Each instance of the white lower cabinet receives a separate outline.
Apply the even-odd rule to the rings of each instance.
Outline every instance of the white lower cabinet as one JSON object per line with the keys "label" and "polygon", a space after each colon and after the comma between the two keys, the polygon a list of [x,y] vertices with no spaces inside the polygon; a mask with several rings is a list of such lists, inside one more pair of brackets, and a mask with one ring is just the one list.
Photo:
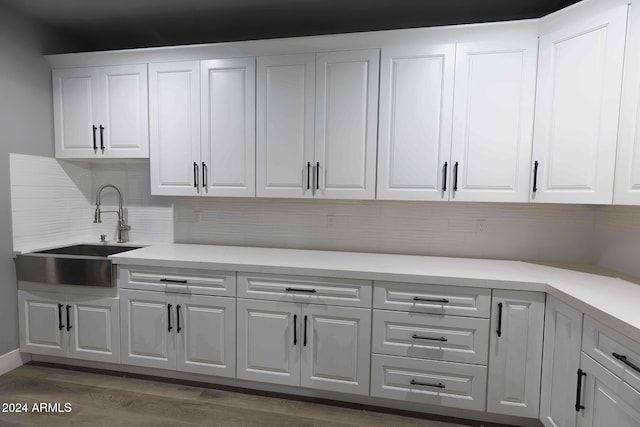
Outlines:
{"label": "white lower cabinet", "polygon": [[632,387],[583,352],[580,362],[583,375],[584,391],[579,394],[581,409],[578,419],[580,427],[599,427],[603,426],[628,427],[636,427],[640,425],[640,392]]}
{"label": "white lower cabinet", "polygon": [[580,353],[582,337],[582,313],[574,309],[554,298],[549,296],[546,303],[545,316],[543,359],[540,411],[540,418],[545,427],[575,427],[576,423],[575,396],[576,374],[580,364]]}
{"label": "white lower cabinet", "polygon": [[373,354],[372,361],[371,396],[421,403],[482,411],[485,407],[486,373],[486,366],[432,360],[428,360]]}
{"label": "white lower cabinet", "polygon": [[300,304],[296,303],[238,299],[237,348],[238,378],[249,380],[366,395],[369,391],[369,373],[371,310],[358,308]]}
{"label": "white lower cabinet", "polygon": [[545,293],[519,291],[493,290],[490,337],[487,406],[487,412],[523,417],[538,418],[539,409],[545,299]]}
{"label": "white lower cabinet", "polygon": [[122,333],[122,362],[131,365],[165,369],[171,369],[217,376],[235,377],[235,299],[231,298],[169,293],[123,289],[121,293]]}
{"label": "white lower cabinet", "polygon": [[57,356],[103,362],[120,363],[120,328],[119,307],[118,298],[84,295],[71,295],[43,292],[31,292],[20,290],[18,294],[20,327],[20,350],[24,352],[52,356]]}

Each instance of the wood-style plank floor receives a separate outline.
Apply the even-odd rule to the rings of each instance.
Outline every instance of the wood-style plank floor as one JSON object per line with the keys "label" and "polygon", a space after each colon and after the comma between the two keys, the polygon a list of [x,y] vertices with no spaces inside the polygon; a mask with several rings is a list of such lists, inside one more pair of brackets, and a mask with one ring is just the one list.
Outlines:
{"label": "wood-style plank floor", "polygon": [[45,366],[25,365],[0,377],[0,405],[6,403],[26,403],[31,411],[34,403],[59,403],[64,410],[64,403],[71,403],[71,413],[12,413],[0,412],[0,427],[35,426],[59,427],[66,426],[151,427],[236,426],[240,427],[265,426],[343,427],[352,426],[399,426],[458,427],[462,425],[438,421],[387,414],[288,399],[251,394],[122,376],[117,376]]}

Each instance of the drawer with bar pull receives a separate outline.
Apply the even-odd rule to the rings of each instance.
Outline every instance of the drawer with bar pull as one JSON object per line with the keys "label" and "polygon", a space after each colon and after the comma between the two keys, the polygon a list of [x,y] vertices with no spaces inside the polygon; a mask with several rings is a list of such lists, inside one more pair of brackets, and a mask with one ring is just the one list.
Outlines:
{"label": "drawer with bar pull", "polygon": [[315,304],[322,304],[368,308],[371,308],[372,292],[372,282],[365,280],[331,278],[308,276],[264,274],[238,273],[238,297],[246,298],[295,302]]}
{"label": "drawer with bar pull", "polygon": [[421,403],[484,411],[486,399],[487,368],[483,366],[449,362],[426,360],[373,354],[372,358],[371,379],[371,396]]}
{"label": "drawer with bar pull", "polygon": [[378,309],[462,316],[471,317],[489,318],[491,298],[491,289],[450,286],[393,282],[375,281],[374,288],[373,307]]}
{"label": "drawer with bar pull", "polygon": [[585,315],[583,331],[582,349],[585,353],[604,366],[637,390],[640,390],[640,343],[630,339]]}
{"label": "drawer with bar pull", "polygon": [[236,296],[236,272],[189,269],[154,267],[121,266],[119,273],[119,288],[184,293],[218,296]]}
{"label": "drawer with bar pull", "polygon": [[380,310],[374,310],[373,319],[372,349],[373,353],[478,364],[486,365],[488,352],[489,330],[489,320],[472,318],[467,317],[400,312]]}

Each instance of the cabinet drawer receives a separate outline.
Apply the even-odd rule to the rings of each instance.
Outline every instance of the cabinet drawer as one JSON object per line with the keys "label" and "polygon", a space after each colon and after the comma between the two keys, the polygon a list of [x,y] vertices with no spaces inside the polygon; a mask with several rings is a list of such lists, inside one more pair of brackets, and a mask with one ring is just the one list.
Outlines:
{"label": "cabinet drawer", "polygon": [[475,410],[485,411],[487,367],[481,366],[439,361],[416,359],[402,357],[377,355],[373,354],[372,361],[371,395],[377,397],[395,399],[412,402]]}
{"label": "cabinet drawer", "polygon": [[119,284],[121,288],[144,290],[161,291],[220,296],[236,296],[236,272],[166,268],[125,266],[119,269]]}
{"label": "cabinet drawer", "polygon": [[374,308],[425,313],[442,314],[462,316],[488,318],[490,310],[491,290],[489,289],[420,284],[374,281]]}
{"label": "cabinet drawer", "polygon": [[583,340],[582,346],[583,351],[636,389],[640,391],[640,343],[634,341],[607,327],[587,316],[584,317]]}
{"label": "cabinet drawer", "polygon": [[373,321],[373,352],[383,354],[487,365],[489,320],[472,318],[441,315],[374,310]]}
{"label": "cabinet drawer", "polygon": [[298,276],[238,273],[238,297],[267,300],[288,301],[294,302],[370,308],[372,295],[372,282],[364,280],[340,279],[306,276]]}

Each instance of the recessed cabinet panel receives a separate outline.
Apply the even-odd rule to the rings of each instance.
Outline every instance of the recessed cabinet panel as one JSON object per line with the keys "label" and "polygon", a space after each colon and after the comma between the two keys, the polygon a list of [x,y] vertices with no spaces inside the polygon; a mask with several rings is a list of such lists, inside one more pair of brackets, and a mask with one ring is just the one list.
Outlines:
{"label": "recessed cabinet panel", "polygon": [[365,395],[369,395],[369,376],[371,313],[369,309],[360,309],[341,307],[309,305],[302,309],[302,329],[301,386],[306,387]]}
{"label": "recessed cabinet panel", "polygon": [[176,307],[176,329],[177,338],[180,342],[177,357],[177,369],[182,371],[229,377],[235,377],[235,340],[236,302],[234,298],[209,297],[200,295],[177,295],[175,299]]}
{"label": "recessed cabinet panel", "polygon": [[640,205],[640,7],[631,7],[629,12],[627,42],[625,54],[624,76],[621,105],[617,155],[615,170],[614,204],[627,204]]}
{"label": "recessed cabinet panel", "polygon": [[22,291],[18,291],[19,313],[21,323],[20,332],[20,350],[24,352],[57,356],[64,356],[66,351],[63,339],[66,328],[66,318],[64,314],[64,301],[59,301],[61,295],[42,293],[37,295]]}
{"label": "recessed cabinet panel", "polygon": [[372,357],[371,382],[371,396],[427,404],[483,411],[485,408],[487,383],[486,379],[487,372],[486,367],[477,365],[379,355],[375,354]]}
{"label": "recessed cabinet panel", "polygon": [[127,364],[167,369],[175,368],[175,345],[173,337],[169,332],[169,309],[166,297],[160,293],[154,292],[121,290],[121,310],[124,327],[121,334],[122,362]]}
{"label": "recessed cabinet panel", "polygon": [[119,300],[115,298],[88,299],[80,297],[68,298],[68,304],[72,306],[70,346],[69,356],[80,359],[116,363],[120,363],[120,323]]}
{"label": "recessed cabinet panel", "polygon": [[581,396],[584,408],[580,412],[578,417],[580,427],[597,427],[604,426],[627,427],[637,427],[640,423],[640,412],[638,408],[640,403],[640,392],[627,384],[582,352],[580,364],[581,368],[587,375],[583,378],[583,395]]}
{"label": "recessed cabinet panel", "polygon": [[582,335],[582,313],[548,295],[546,304],[545,315],[544,346],[540,410],[540,419],[545,426],[552,427],[575,426],[577,413],[575,409],[575,389],[576,373],[579,366]]}
{"label": "recessed cabinet panel", "polygon": [[398,200],[448,200],[448,193],[444,182],[450,155],[455,44],[426,46],[418,49],[385,48],[381,51],[378,174],[377,199]]}
{"label": "recessed cabinet panel", "polygon": [[111,157],[148,157],[149,153],[147,78],[147,65],[133,65],[130,66],[105,67],[101,83],[105,85],[105,94],[103,107],[105,111],[103,123],[105,152]]}
{"label": "recessed cabinet panel", "polygon": [[200,178],[199,170],[200,156],[200,96],[199,61],[149,65],[149,112],[151,195],[198,195],[197,184]]}
{"label": "recessed cabinet panel", "polygon": [[60,153],[77,153],[77,157],[94,155],[92,126],[94,125],[94,86],[98,77],[93,69],[76,69],[53,70],[54,114],[54,122],[56,146],[56,156],[60,157]]}
{"label": "recessed cabinet panel", "polygon": [[489,320],[464,317],[416,313],[409,313],[380,310],[374,310],[373,319],[373,352],[375,353],[460,362],[487,365]]}
{"label": "recessed cabinet panel", "polygon": [[608,204],[612,202],[613,185],[624,52],[627,8],[624,4],[589,20],[564,26],[558,30],[540,37],[538,84],[536,103],[536,121],[534,137],[533,161],[539,161],[538,168],[533,170],[537,184],[537,191],[532,193],[532,201],[543,202]]}
{"label": "recessed cabinet panel", "polygon": [[489,382],[487,400],[487,411],[508,415],[538,418],[539,410],[545,299],[545,293],[517,291],[493,290],[489,359]]}
{"label": "recessed cabinet panel", "polygon": [[360,50],[317,54],[317,59],[315,160],[317,168],[316,173],[318,179],[316,197],[325,198],[375,199],[375,168],[376,158],[379,50]]}
{"label": "recessed cabinet panel", "polygon": [[465,43],[456,45],[456,74],[451,161],[451,199],[463,201],[503,201],[528,202],[530,160],[532,139],[537,45],[537,39],[488,43]]}
{"label": "recessed cabinet panel", "polygon": [[202,122],[201,136],[202,158],[202,187],[208,196],[255,196],[255,58],[201,61],[202,97],[201,106]]}
{"label": "recessed cabinet panel", "polygon": [[260,381],[288,385],[299,385],[300,379],[300,348],[302,344],[301,315],[299,305],[294,303],[283,303],[271,301],[263,301],[238,299],[237,304],[238,309],[237,332],[237,378],[242,379]]}
{"label": "recessed cabinet panel", "polygon": [[315,54],[301,54],[264,57],[259,57],[257,61],[257,126],[256,167],[257,181],[256,196],[261,197],[313,197],[312,187],[314,154],[315,68]]}

